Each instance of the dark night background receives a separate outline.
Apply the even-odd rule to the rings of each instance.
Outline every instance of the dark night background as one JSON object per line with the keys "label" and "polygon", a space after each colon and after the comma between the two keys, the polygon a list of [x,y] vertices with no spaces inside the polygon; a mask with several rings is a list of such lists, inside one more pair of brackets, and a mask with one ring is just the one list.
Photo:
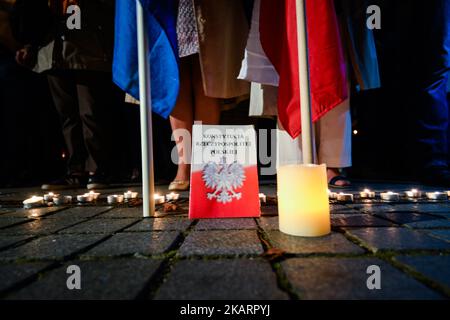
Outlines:
{"label": "dark night background", "polygon": [[[382,88],[359,93],[352,92],[353,129],[359,132],[353,136],[353,167],[348,172],[350,177],[358,179],[370,179],[407,180],[413,178],[414,168],[411,159],[414,155],[414,147],[408,137],[411,134],[407,119],[408,111],[403,102],[407,99],[396,90],[397,82],[402,81],[402,76],[396,68],[396,63],[399,58],[398,38],[405,32],[414,32],[414,30],[403,30],[401,17],[408,18],[407,7],[397,1],[374,1],[382,7],[382,29],[376,32],[377,47],[382,79]],[[64,144],[57,113],[52,103],[45,76],[34,73],[16,65],[12,54],[6,50],[0,50],[0,187],[35,185],[63,174],[65,169]],[[118,101],[117,105],[111,107],[111,111],[116,117],[115,136],[111,137],[115,145],[115,157],[111,160],[117,169],[115,179],[119,182],[129,181],[133,170],[140,166],[139,125],[139,114],[137,106],[124,104]],[[160,182],[169,182],[176,169],[170,160],[170,153],[174,144],[170,138],[171,131],[168,121],[154,115],[154,147],[156,180]],[[223,113],[222,122],[229,124],[253,124],[258,128],[275,128],[274,120],[266,119],[247,118],[248,104],[243,102],[238,108]],[[275,179],[272,175],[261,179]]]}

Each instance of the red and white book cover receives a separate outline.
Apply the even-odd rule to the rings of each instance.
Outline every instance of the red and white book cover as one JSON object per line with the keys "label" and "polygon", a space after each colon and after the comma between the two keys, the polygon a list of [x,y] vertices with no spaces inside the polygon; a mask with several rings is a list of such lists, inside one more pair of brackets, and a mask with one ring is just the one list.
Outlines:
{"label": "red and white book cover", "polygon": [[256,147],[256,134],[253,126],[221,126],[201,125],[195,124],[193,128],[190,199],[189,214],[189,219],[208,218],[227,218],[260,217],[260,207]]}

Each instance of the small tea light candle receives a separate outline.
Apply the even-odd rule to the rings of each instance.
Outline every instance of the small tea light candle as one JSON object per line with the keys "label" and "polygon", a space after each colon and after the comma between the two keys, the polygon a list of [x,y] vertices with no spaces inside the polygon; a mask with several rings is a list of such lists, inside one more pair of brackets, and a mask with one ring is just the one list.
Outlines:
{"label": "small tea light candle", "polygon": [[399,201],[400,197],[399,193],[395,193],[391,191],[389,191],[380,194],[382,200],[387,201]]}
{"label": "small tea light candle", "polygon": [[53,203],[58,206],[66,204],[70,204],[72,201],[72,196],[58,196],[53,198]]}
{"label": "small tea light candle", "polygon": [[374,199],[376,195],[375,192],[368,189],[364,189],[361,193],[360,191],[360,197],[364,199]]}
{"label": "small tea light candle", "polygon": [[138,192],[137,192],[128,191],[123,194],[125,200],[133,199],[137,198],[138,194]]}
{"label": "small tea light candle", "polygon": [[336,198],[337,200],[337,193],[335,192],[331,192],[333,191],[328,190],[328,195],[329,199],[335,200]]}
{"label": "small tea light candle", "polygon": [[156,204],[164,204],[165,202],[165,197],[158,194],[154,194],[155,205]]}
{"label": "small tea light candle", "polygon": [[177,193],[171,192],[171,193],[166,195],[166,199],[167,201],[171,201],[178,200],[180,195]]}
{"label": "small tea light candle", "polygon": [[99,198],[100,194],[100,193],[92,191],[89,191],[91,192],[84,194],[87,195],[91,196],[92,200],[97,200]]}
{"label": "small tea light candle", "polygon": [[54,192],[49,192],[49,193],[44,195],[43,200],[47,202],[52,202],[53,200],[53,198],[60,196],[57,194],[52,193]]}
{"label": "small tea light candle", "polygon": [[354,196],[353,198],[353,194],[338,193],[336,196],[336,199],[341,202],[353,202]]}
{"label": "small tea light candle", "polygon": [[448,196],[447,193],[443,192],[428,192],[427,191],[426,196],[429,200],[447,200]]}
{"label": "small tea light candle", "polygon": [[263,193],[259,193],[259,197],[260,203],[266,203],[267,201],[267,196]]}
{"label": "small tea light candle", "polygon": [[32,197],[23,201],[24,208],[33,208],[41,206],[44,204],[44,198],[39,196],[32,196]]}
{"label": "small tea light candle", "polygon": [[124,196],[122,195],[109,195],[107,198],[108,205],[109,204],[113,204],[122,203],[124,200]]}
{"label": "small tea light candle", "polygon": [[93,201],[93,196],[92,196],[88,193],[81,195],[77,195],[77,201],[80,203],[88,203]]}
{"label": "small tea light candle", "polygon": [[405,192],[406,197],[411,198],[421,198],[422,196],[422,192],[416,189],[412,189],[410,190]]}

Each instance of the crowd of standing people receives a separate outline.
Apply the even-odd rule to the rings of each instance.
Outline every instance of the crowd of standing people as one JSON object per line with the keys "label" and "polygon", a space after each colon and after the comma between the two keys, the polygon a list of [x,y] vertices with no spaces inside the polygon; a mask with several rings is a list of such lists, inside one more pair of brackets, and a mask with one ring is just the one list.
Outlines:
{"label": "crowd of standing people", "polygon": [[[85,187],[92,190],[108,187],[118,169],[117,164],[127,158],[130,176],[138,177],[139,151],[138,110],[112,80],[112,66],[114,54],[115,0],[110,0],[0,0],[0,86],[2,109],[6,110],[32,92],[41,92],[41,99],[33,108],[54,106],[60,123],[65,150],[65,173],[58,179],[44,183],[41,188],[49,190]],[[327,15],[332,21],[328,33],[335,32],[334,52],[327,48],[330,55],[342,56],[342,86],[339,97],[326,114],[315,122],[315,148],[317,161],[327,164],[329,185],[335,187],[351,186],[352,180],[343,173],[352,165],[352,96],[361,91],[382,88],[390,92],[390,105],[403,111],[408,130],[401,139],[408,147],[408,162],[413,163],[411,177],[423,183],[450,187],[449,150],[449,115],[447,97],[448,73],[450,69],[450,3],[445,0],[436,0],[423,7],[420,1],[412,0],[406,6],[398,1],[374,1],[381,8],[384,42],[377,41],[376,31],[366,27],[368,1],[348,0],[319,0],[328,7]],[[176,13],[177,57],[180,83],[178,98],[168,122],[158,118],[161,128],[172,128],[179,158],[183,159],[187,143],[177,132],[181,130],[191,132],[194,121],[210,124],[221,124],[221,112],[235,107],[239,102],[248,101],[249,116],[269,117],[277,123],[277,164],[302,162],[300,138],[292,135],[277,105],[286,92],[282,78],[285,74],[265,43],[263,23],[264,9],[269,3],[264,0],[178,0]],[[189,190],[189,163],[180,161],[169,184],[169,190]],[[82,29],[68,29],[69,6],[81,7]],[[162,138],[162,129],[156,139],[160,142],[159,151],[165,164],[170,157],[170,131]],[[28,127],[33,126],[33,109],[7,121]],[[117,156],[118,128],[123,135],[133,136],[125,141],[125,155]],[[20,164],[12,165],[3,160],[2,167],[20,171]],[[384,61],[395,68],[384,71]],[[50,96],[42,97],[43,86],[48,90]],[[4,143],[18,144],[13,136]],[[23,151],[19,158],[28,156]],[[383,122],[378,125],[383,131]],[[291,0],[285,0],[287,7]]]}

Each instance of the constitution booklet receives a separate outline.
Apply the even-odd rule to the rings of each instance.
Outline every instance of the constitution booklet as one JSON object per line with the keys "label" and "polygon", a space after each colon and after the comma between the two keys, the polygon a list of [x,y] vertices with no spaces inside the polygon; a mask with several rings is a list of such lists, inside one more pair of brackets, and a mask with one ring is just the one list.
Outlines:
{"label": "constitution booklet", "polygon": [[192,141],[191,176],[189,218],[193,219],[202,218],[223,218],[260,217],[260,208],[256,146],[256,134],[253,126],[223,126],[201,125],[195,124],[193,128]]}

